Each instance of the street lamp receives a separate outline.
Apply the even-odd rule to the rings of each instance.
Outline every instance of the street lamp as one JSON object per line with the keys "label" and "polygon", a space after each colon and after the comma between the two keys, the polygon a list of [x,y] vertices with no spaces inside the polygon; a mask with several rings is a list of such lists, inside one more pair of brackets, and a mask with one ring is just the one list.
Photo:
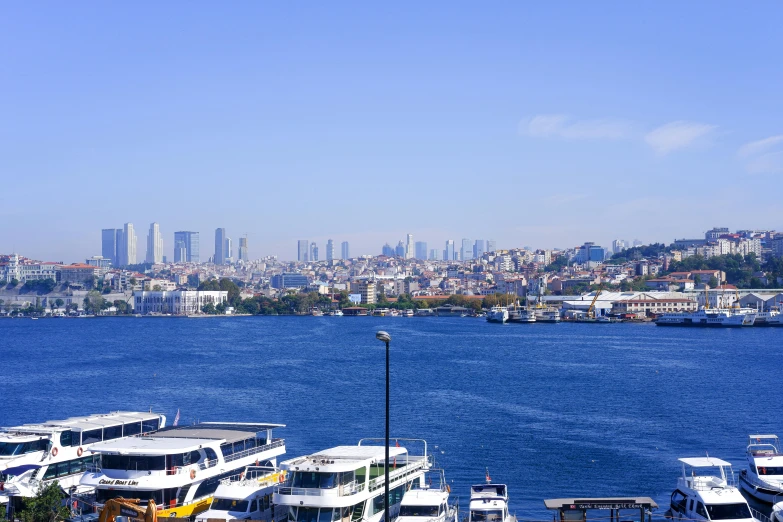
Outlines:
{"label": "street lamp", "polygon": [[389,420],[390,400],[389,383],[390,379],[389,364],[389,347],[391,339],[390,335],[384,331],[377,331],[376,338],[384,342],[386,347],[386,410],[385,433],[385,490],[384,513],[384,521],[389,522],[389,460]]}

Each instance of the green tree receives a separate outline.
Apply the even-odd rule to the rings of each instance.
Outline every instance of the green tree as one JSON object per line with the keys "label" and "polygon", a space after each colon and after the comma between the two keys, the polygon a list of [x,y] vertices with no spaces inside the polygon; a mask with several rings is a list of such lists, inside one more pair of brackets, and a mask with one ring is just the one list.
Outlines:
{"label": "green tree", "polygon": [[68,508],[62,505],[62,501],[64,496],[58,482],[55,481],[47,485],[41,484],[35,496],[25,499],[24,508],[20,513],[20,517],[23,522],[54,522],[63,520],[69,517],[70,513]]}
{"label": "green tree", "polygon": [[216,307],[212,302],[208,303],[202,307],[202,312],[209,315],[216,315],[217,313]]}
{"label": "green tree", "polygon": [[63,299],[59,298],[58,297],[55,301],[55,303],[58,308],[62,307],[62,306],[64,303]]}
{"label": "green tree", "polygon": [[89,313],[96,313],[104,309],[106,302],[101,293],[96,290],[91,290],[85,298],[84,303],[85,311],[89,311]]}
{"label": "green tree", "polygon": [[13,277],[10,283],[10,286],[11,288],[15,288],[19,283],[18,279],[14,278]]}
{"label": "green tree", "polygon": [[719,287],[719,282],[717,278],[715,276],[711,276],[707,284],[708,284],[710,288],[716,288],[718,285]]}

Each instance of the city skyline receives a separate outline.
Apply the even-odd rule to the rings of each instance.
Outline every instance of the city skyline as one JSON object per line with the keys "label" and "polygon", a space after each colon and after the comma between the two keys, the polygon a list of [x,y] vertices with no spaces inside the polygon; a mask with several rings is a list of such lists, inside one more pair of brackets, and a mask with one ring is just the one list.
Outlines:
{"label": "city skyline", "polygon": [[[430,247],[448,239],[492,237],[502,246],[567,247],[591,240],[607,248],[618,237],[661,243],[677,236],[696,235],[722,222],[735,228],[783,228],[783,202],[773,188],[783,172],[783,127],[778,86],[783,84],[783,70],[775,66],[783,37],[777,26],[783,5],[771,1],[745,5],[699,1],[596,7],[572,2],[567,9],[548,4],[448,5],[452,23],[444,25],[442,4],[413,5],[390,11],[379,5],[309,5],[303,8],[252,3],[231,9],[216,5],[197,5],[182,19],[179,5],[156,5],[155,19],[179,21],[175,32],[166,24],[148,24],[152,7],[115,5],[94,9],[84,5],[7,5],[0,31],[7,80],[0,85],[4,138],[0,143],[6,198],[0,216],[8,225],[0,228],[0,251],[26,252],[36,257],[77,261],[96,251],[96,230],[128,222],[136,223],[137,260],[144,259],[147,223],[160,222],[166,258],[173,258],[173,230],[201,231],[205,259],[212,255],[210,232],[220,225],[235,239],[248,233],[251,259],[271,255],[292,259],[291,241],[305,236],[322,249],[328,239],[350,242],[353,256],[375,253],[379,245],[411,233]],[[360,219],[324,219],[327,209],[352,216],[352,195],[361,189],[379,196],[358,205]],[[78,194],[65,209],[62,194]]]}

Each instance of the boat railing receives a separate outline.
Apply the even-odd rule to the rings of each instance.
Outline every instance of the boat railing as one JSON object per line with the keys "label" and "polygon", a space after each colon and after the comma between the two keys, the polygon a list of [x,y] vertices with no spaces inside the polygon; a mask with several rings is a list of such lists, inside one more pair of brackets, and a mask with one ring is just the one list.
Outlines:
{"label": "boat railing", "polygon": [[727,471],[725,480],[718,476],[700,475],[696,475],[688,477],[680,477],[679,481],[684,481],[683,486],[698,491],[707,491],[715,489],[720,489],[730,487],[736,487],[736,483],[733,472]]}
{"label": "boat railing", "polygon": [[[284,446],[284,439],[275,439],[274,441],[268,444],[247,449],[240,452],[230,454],[224,457],[225,462],[230,462],[265,451],[278,447]],[[198,464],[199,469],[203,470],[214,466],[219,463],[219,459],[214,459],[205,461]]]}
{"label": "boat railing", "polygon": [[333,488],[324,489],[320,488],[310,488],[292,487],[290,479],[288,482],[282,484],[274,491],[281,495],[323,496],[348,496],[357,494],[365,489],[365,484],[359,484],[356,480]]}
{"label": "boat railing", "polygon": [[759,511],[751,507],[750,508],[751,514],[752,514],[754,518],[760,522],[771,522],[770,518]]}
{"label": "boat railing", "polygon": [[220,480],[221,484],[225,485],[241,483],[249,481],[259,485],[270,485],[279,483],[284,475],[284,472],[273,467],[265,466],[248,466],[245,470],[240,473],[235,474]]}
{"label": "boat railing", "polygon": [[[420,473],[427,468],[429,463],[427,458],[423,457],[418,459],[411,457],[408,464],[406,466],[390,471],[389,476],[390,482],[416,474]],[[385,480],[385,475],[380,475],[369,482],[369,491],[374,491],[379,488],[384,486]]]}

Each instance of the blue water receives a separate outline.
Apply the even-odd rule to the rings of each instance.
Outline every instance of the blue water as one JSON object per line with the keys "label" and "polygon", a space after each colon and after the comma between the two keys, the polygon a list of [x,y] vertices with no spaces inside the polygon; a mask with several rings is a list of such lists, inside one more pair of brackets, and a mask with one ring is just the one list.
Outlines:
{"label": "blue water", "polygon": [[465,503],[471,483],[482,483],[487,466],[493,480],[509,484],[512,508],[519,517],[549,519],[541,500],[551,497],[649,495],[665,507],[679,472],[677,457],[709,455],[728,459],[740,470],[748,433],[783,433],[781,359],[783,329],[681,329],[632,324],[495,325],[471,318],[256,317],[192,319],[136,319],[132,318],[0,320],[0,364],[2,368],[1,426],[120,409],[153,409],[173,416],[179,407],[183,423],[196,420],[277,422],[288,426],[277,433],[287,439],[288,458],[340,444],[354,444],[359,438],[384,436],[384,348],[374,335],[381,328],[392,334],[392,436],[427,438],[452,487]]}

